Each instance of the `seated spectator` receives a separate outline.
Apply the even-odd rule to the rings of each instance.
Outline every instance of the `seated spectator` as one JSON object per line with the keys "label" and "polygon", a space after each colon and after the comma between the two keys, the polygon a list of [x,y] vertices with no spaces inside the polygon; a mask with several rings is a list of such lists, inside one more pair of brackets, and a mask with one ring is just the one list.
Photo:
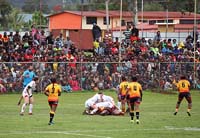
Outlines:
{"label": "seated spectator", "polygon": [[172,90],[172,82],[171,84],[169,80],[166,80],[164,84],[164,91]]}
{"label": "seated spectator", "polygon": [[72,81],[71,79],[69,83],[73,91],[77,91],[80,90],[79,83],[77,79],[76,80],[76,75],[73,75],[72,77]]}
{"label": "seated spectator", "polygon": [[72,89],[69,83],[68,82],[64,82],[62,85],[62,90],[65,92],[72,92]]}

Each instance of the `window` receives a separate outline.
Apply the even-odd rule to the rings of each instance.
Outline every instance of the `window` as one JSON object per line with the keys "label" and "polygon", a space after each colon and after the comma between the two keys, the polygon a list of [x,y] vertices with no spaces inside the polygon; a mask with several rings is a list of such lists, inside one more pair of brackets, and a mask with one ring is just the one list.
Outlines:
{"label": "window", "polygon": [[91,24],[96,23],[97,25],[97,17],[86,17],[86,24]]}
{"label": "window", "polygon": [[[180,19],[180,24],[194,24],[194,20],[192,19],[193,20],[182,19],[181,21]],[[200,20],[197,20],[197,24],[199,24],[200,22]]]}
{"label": "window", "polygon": [[[157,23],[167,23],[167,20],[157,20]],[[173,20],[169,19],[171,20],[168,20],[168,23],[173,23]]]}
{"label": "window", "polygon": [[149,23],[149,25],[154,25],[156,22],[156,20],[150,20]]}
{"label": "window", "polygon": [[[104,17],[103,20],[103,24],[106,25],[107,24],[106,21],[106,17]],[[109,26],[110,24],[110,16],[109,18]]]}

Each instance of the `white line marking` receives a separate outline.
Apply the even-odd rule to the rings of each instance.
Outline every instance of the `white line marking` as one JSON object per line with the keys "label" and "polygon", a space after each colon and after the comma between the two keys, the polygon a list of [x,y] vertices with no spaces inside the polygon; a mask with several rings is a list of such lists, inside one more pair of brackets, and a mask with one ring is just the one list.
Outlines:
{"label": "white line marking", "polygon": [[168,130],[179,130],[192,131],[200,131],[200,128],[194,127],[188,127],[178,128],[171,126],[166,126],[164,127]]}
{"label": "white line marking", "polygon": [[[80,134],[83,133],[102,132],[120,132],[118,131],[125,132],[129,132],[129,131],[133,132],[133,129],[118,129],[102,130],[104,129],[100,130],[94,129],[96,130],[83,130],[61,131],[37,131],[31,132],[33,131],[27,132],[17,131],[1,132],[0,130],[0,135],[14,135],[19,134],[17,135],[30,134],[36,134],[34,133],[41,134],[58,134],[73,135],[82,136],[98,138],[113,138],[109,136],[102,136],[86,134]],[[175,131],[183,130],[188,131],[200,131],[200,128],[196,127],[187,127],[179,128],[171,126],[164,126],[164,128],[151,128],[147,129],[149,128],[143,129],[134,129],[137,131],[167,131],[165,130],[170,131],[172,130]]]}
{"label": "white line marking", "polygon": [[84,136],[88,137],[101,138],[111,138],[113,137],[103,136],[92,135],[82,134],[74,132],[59,131],[41,131],[27,132],[22,132],[18,131],[20,132],[14,132],[0,133],[0,135],[15,135],[19,134],[17,135],[30,134],[37,134],[35,133],[40,134],[62,134],[69,135]]}

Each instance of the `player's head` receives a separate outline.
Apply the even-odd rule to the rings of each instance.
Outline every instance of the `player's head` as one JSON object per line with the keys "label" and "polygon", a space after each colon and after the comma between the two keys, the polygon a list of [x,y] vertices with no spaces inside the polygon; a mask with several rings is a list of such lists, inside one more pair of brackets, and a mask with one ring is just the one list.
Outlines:
{"label": "player's head", "polygon": [[136,76],[132,76],[131,80],[134,82],[138,81],[137,80],[137,77]]}
{"label": "player's head", "polygon": [[126,81],[126,77],[124,76],[123,75],[121,79],[123,80],[121,81]]}
{"label": "player's head", "polygon": [[56,83],[56,78],[52,77],[54,78],[51,78],[51,83]]}
{"label": "player's head", "polygon": [[33,65],[29,66],[28,70],[31,71],[33,70],[33,66],[31,66]]}

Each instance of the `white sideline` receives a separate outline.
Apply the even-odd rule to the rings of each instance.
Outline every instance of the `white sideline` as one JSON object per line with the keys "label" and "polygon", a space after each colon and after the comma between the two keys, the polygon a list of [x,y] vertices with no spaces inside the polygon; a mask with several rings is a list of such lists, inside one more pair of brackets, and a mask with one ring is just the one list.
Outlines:
{"label": "white sideline", "polygon": [[74,132],[59,131],[41,131],[27,132],[20,132],[14,131],[16,132],[12,132],[2,133],[1,131],[0,135],[14,135],[12,134],[16,135],[20,135],[33,134],[37,134],[35,133],[40,134],[59,134],[70,135],[83,136],[87,137],[100,138],[111,138],[113,137],[102,136],[94,135],[82,134]]}
{"label": "white sideline", "polygon": [[200,131],[200,128],[194,127],[188,127],[178,128],[171,126],[166,126],[164,127],[168,130],[179,130],[192,131]]}
{"label": "white sideline", "polygon": [[[14,131],[4,132],[6,131],[2,132],[0,130],[0,136],[5,135],[16,135],[33,134],[57,134],[72,135],[81,136],[97,138],[111,138],[113,137],[106,136],[102,136],[87,134],[80,134],[83,133],[91,133],[95,131],[98,132],[112,132],[125,131],[123,132],[128,131],[133,131],[133,129],[118,129],[102,130],[104,129],[100,130],[96,130],[97,129],[93,130],[82,130],[66,131],[32,131],[28,132],[20,131]],[[173,130],[172,131],[182,130],[189,131],[200,131],[200,128],[194,127],[185,127],[179,128],[172,126],[164,126],[164,128],[158,128],[136,129],[138,131],[159,131],[157,130],[164,131],[169,130],[169,131]]]}

